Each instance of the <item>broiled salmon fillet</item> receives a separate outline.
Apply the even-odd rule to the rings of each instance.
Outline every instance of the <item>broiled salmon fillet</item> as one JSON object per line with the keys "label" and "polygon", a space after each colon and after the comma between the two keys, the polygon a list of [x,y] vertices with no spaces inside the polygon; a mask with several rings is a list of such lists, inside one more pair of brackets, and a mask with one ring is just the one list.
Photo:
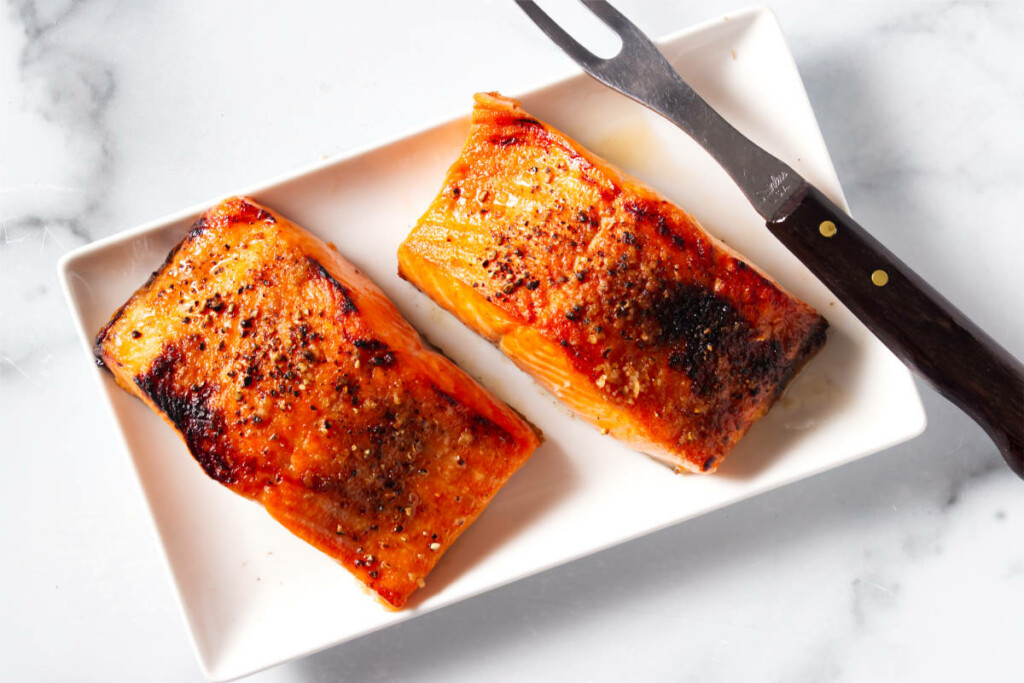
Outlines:
{"label": "broiled salmon fillet", "polygon": [[95,356],[122,387],[141,398],[177,430],[206,474],[239,494],[259,502],[279,523],[338,561],[392,608],[401,607],[446,551],[540,442],[531,427],[445,358],[429,350],[380,289],[339,254],[289,220],[245,198],[231,198],[205,213],[162,266],[118,311],[95,339]]}
{"label": "broiled salmon fillet", "polygon": [[449,169],[442,190],[399,249],[399,273],[477,332],[498,344],[503,351],[581,416],[625,442],[683,471],[712,472],[757,418],[763,416],[794,374],[824,342],[827,323],[814,309],[789,294],[734,251],[709,236],[692,217],[637,180],[627,176],[559,132],[523,111],[517,102],[493,93],[476,95],[470,134],[461,155]]}

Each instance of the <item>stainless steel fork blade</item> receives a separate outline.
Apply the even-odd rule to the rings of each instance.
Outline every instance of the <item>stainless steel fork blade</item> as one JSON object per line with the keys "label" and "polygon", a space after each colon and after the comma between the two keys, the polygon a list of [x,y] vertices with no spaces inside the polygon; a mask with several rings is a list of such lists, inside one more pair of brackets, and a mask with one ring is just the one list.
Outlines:
{"label": "stainless steel fork blade", "polygon": [[608,3],[601,0],[581,0],[584,5],[620,36],[623,46],[616,56],[606,59],[594,55],[562,29],[532,0],[515,0],[525,13],[560,47],[594,78],[666,117],[689,135],[714,157],[738,185],[758,213],[767,219],[775,216],[786,201],[800,190],[805,182],[792,168],[750,141],[717,113],[684,81],[644,33]]}

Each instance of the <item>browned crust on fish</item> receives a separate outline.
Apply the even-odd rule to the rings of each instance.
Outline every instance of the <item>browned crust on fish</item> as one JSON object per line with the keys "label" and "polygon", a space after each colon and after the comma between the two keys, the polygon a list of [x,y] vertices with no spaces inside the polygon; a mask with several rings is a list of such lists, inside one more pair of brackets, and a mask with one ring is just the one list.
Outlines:
{"label": "browned crust on fish", "polygon": [[490,93],[477,96],[469,139],[435,200],[399,250],[399,272],[477,330],[500,344],[515,360],[590,421],[679,469],[712,472],[754,421],[764,414],[792,376],[825,341],[826,320],[809,306],[788,293],[741,256],[707,234],[696,220],[652,190],[584,149],[563,134],[524,112],[515,101]]}
{"label": "browned crust on fish", "polygon": [[249,199],[231,198],[206,213],[168,257],[166,262],[116,313],[95,339],[96,360],[109,369],[120,385],[144,400],[179,432],[204,473],[236,492],[259,502],[287,528],[339,561],[390,607],[401,607],[442,555],[539,444],[531,427],[446,359],[428,349],[383,293],[351,264],[301,228]]}

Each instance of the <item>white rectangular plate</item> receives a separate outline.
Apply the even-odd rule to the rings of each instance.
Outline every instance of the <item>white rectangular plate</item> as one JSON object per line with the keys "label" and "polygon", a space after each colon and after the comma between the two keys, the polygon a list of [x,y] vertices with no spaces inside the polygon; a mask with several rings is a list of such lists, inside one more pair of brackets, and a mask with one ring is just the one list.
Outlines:
{"label": "white rectangular plate", "polygon": [[[96,375],[121,430],[152,513],[201,665],[208,677],[223,681],[356,637],[863,456],[919,434],[925,417],[909,372],[767,232],[731,180],[689,138],[647,110],[581,75],[520,96],[525,108],[660,190],[693,214],[710,230],[823,313],[831,323],[828,342],[767,416],[752,429],[714,477],[679,476],[578,421],[499,352],[396,276],[396,248],[440,187],[447,167],[458,156],[468,125],[466,116],[243,192],[283,214],[336,246],[386,291],[406,317],[450,357],[543,430],[547,440],[440,563],[406,611],[387,613],[338,564],[281,528],[262,509],[206,478],[174,432],[97,368]],[[688,29],[661,42],[663,50],[685,79],[730,121],[845,207],[839,184],[784,38],[772,13],[757,8]],[[63,259],[59,270],[85,345],[154,268],[210,203],[81,248]]]}

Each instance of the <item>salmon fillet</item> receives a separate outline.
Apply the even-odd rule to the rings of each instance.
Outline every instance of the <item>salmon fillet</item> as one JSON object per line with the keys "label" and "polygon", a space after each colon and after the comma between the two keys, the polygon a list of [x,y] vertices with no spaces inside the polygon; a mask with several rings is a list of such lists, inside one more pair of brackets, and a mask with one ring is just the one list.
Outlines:
{"label": "salmon fillet", "polygon": [[461,155],[450,168],[441,191],[399,249],[399,273],[474,330],[489,339],[577,413],[601,429],[682,471],[712,472],[755,421],[764,415],[792,376],[824,342],[827,323],[814,309],[792,296],[734,251],[709,236],[695,219],[634,178],[629,177],[521,109],[517,101],[492,93],[476,95],[470,134]]}
{"label": "salmon fillet", "polygon": [[123,388],[141,398],[177,430],[206,474],[240,495],[257,501],[286,528],[338,561],[389,606],[399,608],[540,442],[531,427],[445,358],[429,350],[380,289],[337,252],[285,218],[247,199],[231,198],[205,213],[162,266],[116,313],[95,339],[95,356]]}

